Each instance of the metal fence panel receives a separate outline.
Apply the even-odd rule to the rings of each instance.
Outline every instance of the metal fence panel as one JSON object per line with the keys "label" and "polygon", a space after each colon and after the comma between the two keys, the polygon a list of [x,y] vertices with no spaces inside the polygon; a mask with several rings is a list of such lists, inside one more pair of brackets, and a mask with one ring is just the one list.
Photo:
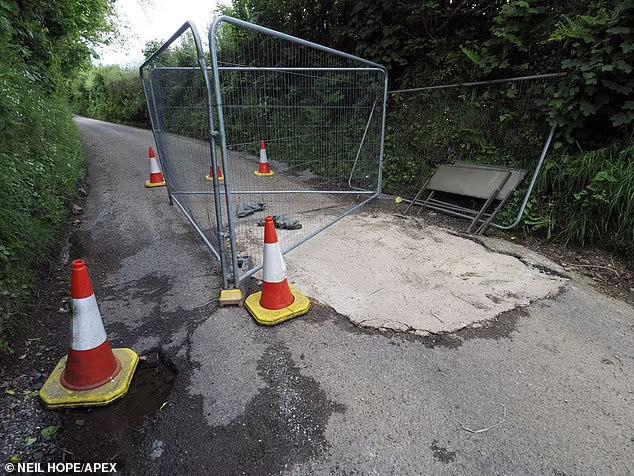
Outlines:
{"label": "metal fence panel", "polygon": [[531,180],[525,180],[507,206],[507,220],[511,221],[524,208],[552,138],[553,131],[544,114],[544,90],[555,83],[563,74],[554,74],[497,80],[485,82],[447,85],[390,91],[388,106],[389,111],[386,153],[384,191],[409,201],[415,199],[440,164],[457,161],[477,164],[512,167],[526,170]]}
{"label": "metal fence panel", "polygon": [[[302,226],[298,229],[280,229],[278,235],[284,252],[288,252],[379,194],[381,190],[381,181],[387,76],[384,68],[368,61],[232,18],[218,17],[210,28],[210,47],[225,184],[222,192],[228,195],[227,221],[231,238],[227,251],[231,256],[236,277],[238,256],[251,256],[257,265],[249,272],[238,278],[243,279],[259,269],[262,244],[262,229],[259,225],[265,215],[278,215]],[[256,176],[261,141],[266,142],[266,151],[274,177]],[[264,203],[265,210],[241,217],[246,208]]]}

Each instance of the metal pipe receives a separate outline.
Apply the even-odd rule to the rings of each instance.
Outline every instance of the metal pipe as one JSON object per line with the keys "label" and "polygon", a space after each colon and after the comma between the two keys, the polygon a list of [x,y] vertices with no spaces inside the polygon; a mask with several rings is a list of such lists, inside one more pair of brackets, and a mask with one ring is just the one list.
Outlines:
{"label": "metal pipe", "polygon": [[203,241],[212,252],[217,259],[220,260],[220,256],[213,246],[209,241],[202,231],[181,204],[176,197],[173,197],[173,200],[177,205],[188,220],[192,225]]}
{"label": "metal pipe", "polygon": [[218,181],[218,168],[214,130],[215,130],[215,121],[213,111],[213,103],[211,95],[211,85],[208,74],[200,37],[196,29],[192,29],[197,51],[198,59],[205,84],[205,89],[207,97],[207,111],[209,119],[209,124],[210,132],[209,136],[210,158],[210,174],[214,180],[212,182],[212,187],[214,198],[214,210],[216,217],[216,233],[220,251],[219,255],[223,285],[225,289],[228,287],[228,276],[226,264],[225,250],[223,244],[223,231],[224,226],[223,222]]}
{"label": "metal pipe", "polygon": [[467,86],[475,86],[493,84],[515,81],[515,82],[539,79],[544,79],[556,77],[564,77],[568,73],[561,72],[557,73],[553,73],[529,76],[525,76],[509,78],[474,82],[460,83],[414,88],[395,90],[389,91],[389,94],[400,93],[413,92],[460,87]]}
{"label": "metal pipe", "polygon": [[373,116],[378,98],[374,102],[367,122],[355,158],[349,177],[348,182],[349,187],[354,189],[359,190],[358,188],[352,186],[351,182],[353,174],[360,156],[363,145]]}
{"label": "metal pipe", "polygon": [[[236,289],[239,285],[239,272],[235,226],[232,210],[234,209],[230,187],[229,187],[231,171],[227,165],[228,161],[228,152],[224,120],[222,93],[221,94],[218,65],[216,37],[218,28],[222,20],[229,17],[218,16],[213,22],[209,30],[209,46],[212,63],[212,67],[214,79],[214,86],[218,116],[218,131],[220,136],[221,148],[221,159],[225,177],[224,186],[227,211],[227,215],[233,274],[233,284]],[[224,243],[221,241],[220,246],[224,248]],[[245,22],[239,22],[242,23],[249,24]]]}
{"label": "metal pipe", "polygon": [[[365,67],[367,68],[359,67],[269,67],[247,66],[219,66],[218,70],[229,70],[262,71],[382,71],[382,68],[372,67]],[[161,70],[195,70],[200,68],[193,66],[158,66],[154,69]],[[212,71],[212,69],[207,67],[208,71]]]}
{"label": "metal pipe", "polygon": [[530,183],[517,216],[515,220],[509,225],[502,225],[495,223],[491,225],[498,229],[507,230],[515,228],[520,222],[531,195],[546,156],[548,151],[556,129],[555,124],[551,128],[539,158],[538,163],[534,172]]}
{"label": "metal pipe", "polygon": [[409,202],[409,204],[403,214],[406,216],[410,209],[413,204],[418,204],[417,201],[419,197],[423,192],[428,184],[430,179],[427,179],[427,180],[423,186],[419,190],[412,200],[402,199],[403,200]]}
{"label": "metal pipe", "polygon": [[385,67],[381,65],[350,54],[346,53],[315,43],[296,37],[254,24],[228,16],[221,15],[215,18],[210,29],[210,37],[213,31],[214,37],[220,22],[228,23],[242,28],[289,41],[311,48],[315,49],[341,57],[360,62],[382,70],[386,71]]}
{"label": "metal pipe", "polygon": [[223,67],[219,67],[218,70],[239,71],[292,71],[290,72],[297,71],[384,71],[380,68],[372,67],[365,68],[359,67],[268,67],[246,66],[227,66]]}
{"label": "metal pipe", "polygon": [[168,48],[169,48],[170,44],[180,37],[182,33],[188,29],[192,29],[192,31],[196,28],[194,24],[190,21],[185,21],[181,26],[165,43],[141,64],[139,68],[142,75],[142,69],[154,61],[154,59]]}
{"label": "metal pipe", "polygon": [[[189,67],[190,71],[200,69],[204,80],[207,97],[207,110],[210,128],[213,128],[214,122],[211,92],[211,86],[208,75],[200,36],[194,24],[187,20],[166,42],[143,63],[139,69],[143,81],[143,69],[149,65],[186,31],[190,30],[194,41],[199,67]],[[227,268],[225,254],[222,246],[222,230],[223,226],[220,202],[220,196],[218,192],[217,179],[213,183],[214,205],[216,217],[216,233],[220,249],[219,253],[211,247],[215,255],[220,262],[223,285],[226,289],[228,283]],[[209,144],[210,152],[211,174],[217,175],[217,166],[215,140],[213,134],[210,134]],[[159,151],[159,162],[163,154],[162,142],[155,132],[160,132],[160,124],[152,120],[152,110],[149,111],[156,144]],[[208,245],[211,246],[190,215],[185,212],[184,208],[179,202],[179,206]],[[170,202],[174,199],[168,174],[167,186]],[[153,92],[152,81],[150,81],[151,95],[156,115],[158,110]],[[163,68],[153,68],[150,73]],[[167,167],[162,168],[167,172]]]}
{"label": "metal pipe", "polygon": [[[321,227],[300,241],[282,250],[282,253],[285,254],[291,251],[315,236],[325,230],[339,221],[343,218],[349,215],[371,201],[380,196],[376,192],[375,194],[338,217],[333,221]],[[242,281],[247,278],[250,277],[257,272],[263,268],[261,264],[242,275],[239,279]]]}
{"label": "metal pipe", "polygon": [[431,204],[427,204],[426,207],[440,212],[459,217],[469,219],[473,219],[473,215],[468,215],[453,211],[444,209]]}
{"label": "metal pipe", "polygon": [[379,163],[379,167],[377,185],[377,195],[380,195],[382,191],[382,177],[383,173],[384,153],[385,136],[386,124],[387,104],[388,86],[388,77],[387,68],[384,71],[384,83],[383,106],[383,113],[381,129],[380,150]]}
{"label": "metal pipe", "polygon": [[[251,194],[255,195],[268,194],[338,194],[363,195],[376,194],[376,191],[360,190],[351,191],[347,190],[268,190],[258,190],[254,191],[250,190],[233,190],[231,194],[241,194],[246,195]],[[172,194],[189,195],[208,195],[213,192],[207,191],[176,191]],[[219,194],[225,194],[221,190]]]}

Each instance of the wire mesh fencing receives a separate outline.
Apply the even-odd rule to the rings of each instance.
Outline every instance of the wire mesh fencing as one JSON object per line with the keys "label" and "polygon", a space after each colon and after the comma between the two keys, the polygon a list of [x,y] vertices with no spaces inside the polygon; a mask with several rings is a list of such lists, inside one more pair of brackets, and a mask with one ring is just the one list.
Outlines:
{"label": "wire mesh fencing", "polygon": [[384,178],[384,192],[412,201],[441,164],[459,162],[493,166],[503,166],[526,170],[528,178],[523,181],[504,212],[503,219],[511,222],[521,206],[536,168],[541,165],[539,153],[544,152],[544,144],[549,142],[551,128],[544,114],[545,91],[562,75],[556,74],[486,82],[438,86],[389,92],[388,121]]}
{"label": "wire mesh fencing", "polygon": [[[289,251],[377,195],[380,191],[386,81],[386,74],[383,68],[370,62],[234,19],[220,17],[210,30],[210,44],[216,84],[216,96],[225,171],[225,192],[231,196],[228,220],[235,239],[235,255],[253,257],[256,266],[246,276],[259,269],[263,234],[261,226],[266,215],[277,216],[278,235],[283,251]],[[258,175],[260,157],[264,152],[274,175]]]}
{"label": "wire mesh fencing", "polygon": [[227,280],[224,238],[227,232],[222,220],[223,204],[218,182],[213,180],[212,163],[216,163],[215,140],[212,133],[214,129],[212,107],[215,107],[203,50],[200,38],[194,25],[187,23],[141,66],[140,70],[147,101],[160,162],[165,176],[170,200],[177,204],[223,267],[223,275]]}

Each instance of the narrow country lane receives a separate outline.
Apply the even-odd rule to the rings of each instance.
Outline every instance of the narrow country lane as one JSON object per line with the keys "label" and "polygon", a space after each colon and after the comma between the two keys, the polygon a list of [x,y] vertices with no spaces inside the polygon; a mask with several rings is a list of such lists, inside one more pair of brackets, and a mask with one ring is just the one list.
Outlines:
{"label": "narrow country lane", "polygon": [[[147,177],[147,147],[154,144],[149,131],[77,117],[86,157],[88,195],[82,222],[73,239],[72,257],[83,257],[89,266],[104,322],[113,346],[130,346],[145,357],[129,396],[112,406],[91,411],[64,411],[61,443],[77,460],[118,461],[124,474],[398,474],[480,473],[561,474],[601,473],[628,474],[634,454],[633,308],[573,281],[554,298],[534,303],[523,311],[506,312],[490,325],[442,336],[417,337],[361,330],[326,306],[316,304],[310,314],[273,328],[258,327],[242,308],[216,308],[220,282],[216,264],[176,207],[170,207],[164,189],[147,190],[142,186]],[[66,345],[61,341],[55,351],[61,355]]]}

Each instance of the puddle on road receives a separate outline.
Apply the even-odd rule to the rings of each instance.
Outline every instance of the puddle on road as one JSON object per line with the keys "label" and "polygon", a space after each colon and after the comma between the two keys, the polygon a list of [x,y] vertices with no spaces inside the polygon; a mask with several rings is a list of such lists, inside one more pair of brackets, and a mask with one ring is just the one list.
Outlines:
{"label": "puddle on road", "polygon": [[108,406],[95,408],[81,412],[77,410],[77,418],[81,418],[81,413],[85,415],[85,424],[98,428],[100,432],[113,433],[129,431],[141,423],[144,417],[152,414],[159,410],[162,404],[167,400],[175,375],[165,364],[159,361],[155,363],[147,360],[140,360],[127,395],[122,399]]}
{"label": "puddle on road", "polygon": [[68,450],[72,452],[74,460],[89,460],[109,454],[122,458],[130,450],[127,444],[142,427],[145,418],[150,417],[159,411],[168,398],[176,375],[156,354],[141,357],[130,387],[126,396],[110,405],[88,409],[69,409],[65,413],[64,433],[66,437],[65,445]]}

